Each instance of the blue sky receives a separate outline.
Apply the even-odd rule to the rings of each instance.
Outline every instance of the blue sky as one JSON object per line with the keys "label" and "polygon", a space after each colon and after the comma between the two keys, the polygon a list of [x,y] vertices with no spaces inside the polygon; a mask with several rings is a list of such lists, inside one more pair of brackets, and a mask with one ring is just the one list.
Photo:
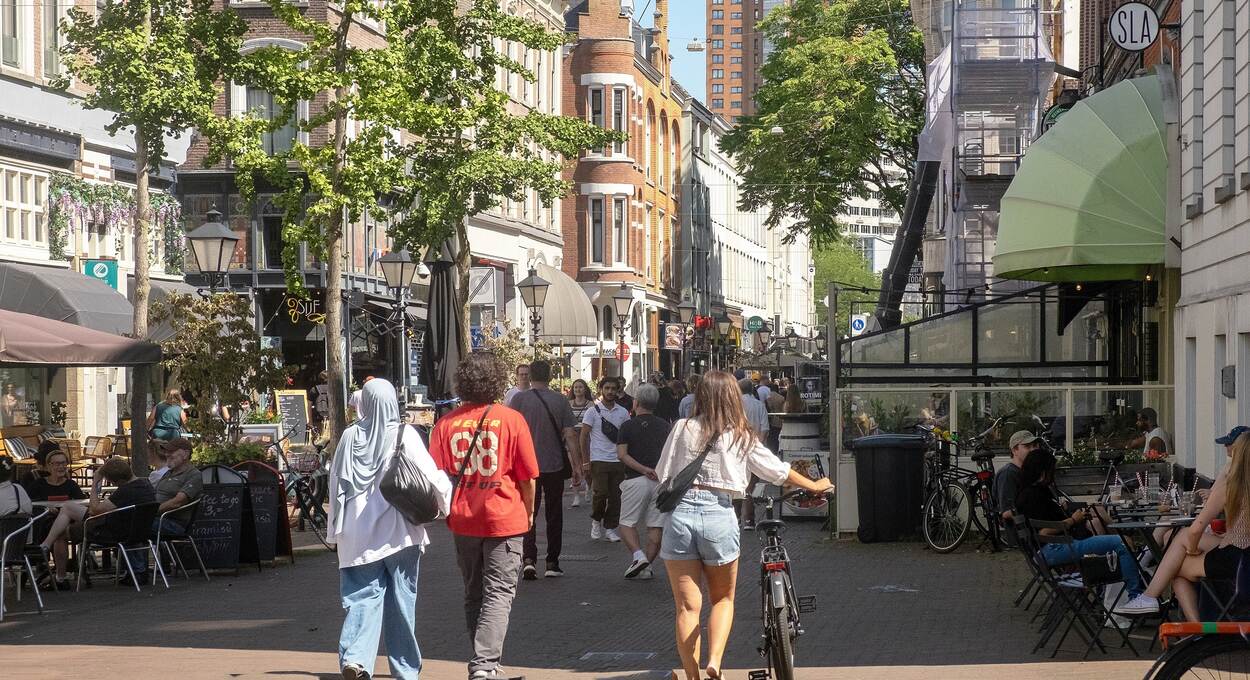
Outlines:
{"label": "blue sky", "polygon": [[[673,74],[685,89],[698,99],[706,103],[706,81],[705,60],[706,52],[688,52],[685,47],[694,36],[705,41],[706,21],[706,0],[669,0],[669,29]],[[647,0],[636,0],[634,6],[638,8],[640,23],[650,26],[653,22],[654,3]]]}

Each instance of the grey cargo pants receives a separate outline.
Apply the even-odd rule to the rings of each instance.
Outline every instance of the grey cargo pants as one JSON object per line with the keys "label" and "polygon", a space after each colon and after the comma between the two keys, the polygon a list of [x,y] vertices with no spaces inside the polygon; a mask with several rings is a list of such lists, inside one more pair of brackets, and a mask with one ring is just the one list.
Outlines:
{"label": "grey cargo pants", "polygon": [[517,591],[522,560],[523,537],[497,538],[483,538],[454,534],[458,565],[461,571],[465,589],[465,613],[468,632],[473,648],[473,653],[468,665],[469,675],[479,670],[492,671],[499,666],[509,622],[511,606]]}

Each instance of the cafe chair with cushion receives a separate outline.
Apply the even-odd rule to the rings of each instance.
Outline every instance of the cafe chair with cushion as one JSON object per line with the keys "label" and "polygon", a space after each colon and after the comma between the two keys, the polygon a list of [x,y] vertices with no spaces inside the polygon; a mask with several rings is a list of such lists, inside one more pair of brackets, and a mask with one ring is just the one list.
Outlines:
{"label": "cafe chair with cushion", "polygon": [[[81,589],[86,561],[91,558],[91,551],[98,551],[102,553],[116,552],[117,558],[114,562],[114,575],[120,583],[120,571],[123,561],[136,591],[142,592],[130,558],[131,554],[137,552],[150,553],[154,567],[165,581],[164,574],[154,542],[151,537],[151,527],[159,512],[159,503],[152,502],[143,504],[126,506],[85,518],[83,525],[83,540],[80,548],[76,589]],[[103,539],[90,535],[93,524],[108,516],[125,512],[129,518],[127,535],[119,541],[114,535]]]}
{"label": "cafe chair with cushion", "polygon": [[[178,548],[182,546],[188,546],[195,558],[200,570],[206,581],[211,580],[195,541],[191,534],[191,530],[194,526],[199,512],[199,506],[201,499],[197,499],[181,507],[167,512],[160,515],[161,522],[155,535],[155,540],[158,550],[163,547],[170,557],[173,565],[181,572],[185,579],[189,581],[189,574],[179,554]],[[191,514],[186,526],[186,536],[173,536],[162,533],[161,528],[164,519],[172,513],[181,511],[187,508],[191,508]],[[156,573],[152,574],[154,585]]]}
{"label": "cafe chair with cushion", "polygon": [[26,514],[13,514],[0,516],[0,537],[4,537],[0,548],[0,621],[3,621],[5,610],[4,598],[7,579],[13,575],[17,600],[21,600],[23,578],[22,573],[24,568],[36,597],[39,614],[43,613],[43,604],[32,565],[26,551],[32,526],[49,511],[45,510],[34,517]]}

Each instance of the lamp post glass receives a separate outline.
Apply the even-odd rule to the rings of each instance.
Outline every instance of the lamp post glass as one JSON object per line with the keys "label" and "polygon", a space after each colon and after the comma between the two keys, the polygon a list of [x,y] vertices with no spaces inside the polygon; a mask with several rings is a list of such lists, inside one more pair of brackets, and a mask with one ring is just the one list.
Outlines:
{"label": "lamp post glass", "polygon": [[794,351],[796,350],[798,346],[799,337],[793,326],[786,331],[786,343],[789,350]]}
{"label": "lamp post glass", "polygon": [[536,341],[538,334],[541,308],[543,308],[550,283],[538,275],[535,268],[530,268],[527,277],[517,284],[523,301],[530,312],[530,319],[533,337]]}
{"label": "lamp post glass", "polygon": [[219,280],[228,270],[239,237],[225,225],[220,222],[221,213],[214,208],[206,213],[207,221],[186,235],[191,244],[192,253],[198,270],[209,279],[210,289],[215,288]]}
{"label": "lamp post glass", "polygon": [[378,261],[388,288],[397,289],[407,289],[415,279],[420,264],[413,260],[408,250],[404,249],[397,252],[391,252],[384,255]]}
{"label": "lamp post glass", "polygon": [[[623,282],[619,289],[612,297],[613,308],[618,320],[618,355],[620,346],[625,344],[625,332],[627,320],[634,300],[633,295]],[[618,376],[624,378],[624,361],[618,357]]]}

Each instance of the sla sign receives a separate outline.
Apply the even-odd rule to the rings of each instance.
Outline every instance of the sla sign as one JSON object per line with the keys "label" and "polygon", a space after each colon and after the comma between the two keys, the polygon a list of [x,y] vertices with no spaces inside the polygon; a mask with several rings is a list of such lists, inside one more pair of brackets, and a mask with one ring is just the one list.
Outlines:
{"label": "sla sign", "polygon": [[1107,27],[1109,36],[1115,45],[1127,51],[1138,52],[1145,50],[1157,40],[1160,27],[1158,16],[1150,6],[1140,2],[1130,2],[1116,8],[1109,18]]}

